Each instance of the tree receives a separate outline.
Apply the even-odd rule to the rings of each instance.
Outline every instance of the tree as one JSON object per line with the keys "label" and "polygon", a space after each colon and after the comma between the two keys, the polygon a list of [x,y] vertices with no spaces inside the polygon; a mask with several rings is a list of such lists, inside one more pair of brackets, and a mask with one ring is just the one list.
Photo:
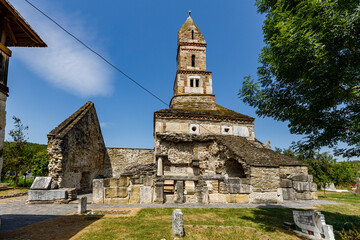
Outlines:
{"label": "tree", "polygon": [[332,183],[338,184],[341,183],[351,183],[355,182],[357,177],[360,176],[358,162],[356,161],[352,161],[336,162],[332,155],[326,152],[322,153],[311,150],[305,150],[300,147],[293,147],[286,149],[275,148],[275,151],[282,154],[295,158],[298,160],[303,162],[307,165],[309,174],[313,175],[315,181],[319,187],[325,188],[327,184]]}
{"label": "tree", "polygon": [[[243,101],[256,109],[256,113],[261,117],[270,117],[280,121],[289,121],[288,127],[291,133],[306,135],[301,144],[308,149],[318,149],[324,145],[335,149],[337,154],[346,157],[360,156],[360,33],[360,9],[359,0],[257,0],[256,5],[260,13],[266,14],[263,28],[265,45],[259,57],[258,80],[254,80],[246,76],[238,95]],[[338,147],[341,142],[346,144],[346,148]]]}
{"label": "tree", "polygon": [[14,124],[14,129],[10,130],[9,134],[12,138],[14,142],[13,144],[8,144],[7,143],[8,147],[4,148],[4,168],[10,170],[14,171],[14,181],[16,187],[18,183],[19,174],[27,171],[30,165],[31,155],[30,151],[28,151],[27,142],[26,131],[28,130],[28,126],[24,126],[19,118],[13,116]]}
{"label": "tree", "polygon": [[48,174],[48,169],[49,159],[47,155],[47,146],[45,145],[36,144],[32,143],[28,143],[29,148],[31,152],[31,165],[30,167],[33,174],[33,176],[47,176]]}
{"label": "tree", "polygon": [[349,161],[345,161],[343,162],[338,162],[333,165],[333,171],[334,173],[333,178],[333,182],[336,184],[348,183],[355,182],[357,177],[360,176],[360,174],[358,172],[358,167],[356,162]]}
{"label": "tree", "polygon": [[316,182],[319,187],[325,188],[327,184],[333,182],[334,176],[334,171],[333,166],[336,162],[336,159],[333,158],[333,156],[326,152],[322,153],[311,150],[305,150],[300,148],[294,149],[294,147],[289,147],[291,148],[285,149],[276,148],[277,152],[293,157],[300,161],[304,162],[307,165],[309,174],[313,175],[314,182]]}

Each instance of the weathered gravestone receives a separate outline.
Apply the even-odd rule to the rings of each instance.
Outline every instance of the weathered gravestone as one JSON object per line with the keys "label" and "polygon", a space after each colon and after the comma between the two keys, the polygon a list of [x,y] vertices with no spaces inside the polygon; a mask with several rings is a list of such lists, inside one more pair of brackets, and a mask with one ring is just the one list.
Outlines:
{"label": "weathered gravestone", "polygon": [[173,209],[172,219],[172,223],[173,235],[176,236],[182,237],[185,235],[184,231],[183,214],[181,210],[182,209],[175,209],[174,211]]}
{"label": "weathered gravestone", "polygon": [[51,185],[52,178],[50,177],[36,177],[30,189],[33,190],[46,190],[50,189]]}
{"label": "weathered gravestone", "polygon": [[325,222],[325,218],[323,214],[321,214],[321,212],[315,210],[313,211],[293,211],[293,215],[295,224],[302,230],[300,231],[294,230],[294,232],[298,234],[306,237],[312,239],[316,239],[335,240],[334,234],[333,231],[333,226],[331,225],[327,225]]}
{"label": "weathered gravestone", "polygon": [[87,197],[81,197],[79,198],[78,209],[78,213],[81,214],[86,212],[87,208]]}

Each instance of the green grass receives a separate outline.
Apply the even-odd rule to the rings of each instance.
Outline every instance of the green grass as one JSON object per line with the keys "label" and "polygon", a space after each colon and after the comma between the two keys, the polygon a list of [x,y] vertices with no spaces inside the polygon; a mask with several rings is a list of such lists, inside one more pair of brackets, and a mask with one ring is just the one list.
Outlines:
{"label": "green grass", "polygon": [[354,193],[344,193],[330,192],[326,191],[324,195],[324,191],[318,191],[318,194],[319,200],[335,201],[336,202],[352,204],[360,204],[360,196],[356,196],[356,194]]}
{"label": "green grass", "polygon": [[[284,221],[293,222],[292,209],[213,209],[206,208],[202,209],[183,209],[185,229],[186,235],[184,239],[266,239],[270,238],[275,239],[299,239],[290,231],[286,231],[281,228]],[[90,229],[77,235],[76,239],[163,239],[172,239],[171,230],[171,217],[173,209],[161,209],[163,208],[149,209],[142,209],[135,217],[103,218],[100,220]],[[349,231],[352,223],[355,228],[360,228],[360,197],[350,193],[341,193],[327,192],[325,196],[319,190],[319,199],[339,202],[344,204],[338,205],[324,205],[316,207],[325,215],[326,223],[334,226],[335,234],[339,239],[339,232],[343,230]]]}
{"label": "green grass", "polygon": [[[269,237],[279,239],[299,239],[290,232],[280,229],[283,222],[292,220],[292,212],[288,209],[182,209],[184,216],[184,220],[186,235],[184,239],[237,239],[241,238],[246,239],[261,239]],[[74,239],[172,239],[171,226],[172,221],[171,217],[173,209],[161,208],[147,208],[140,211],[136,216],[132,217],[103,218],[94,225],[91,230],[85,232]]]}

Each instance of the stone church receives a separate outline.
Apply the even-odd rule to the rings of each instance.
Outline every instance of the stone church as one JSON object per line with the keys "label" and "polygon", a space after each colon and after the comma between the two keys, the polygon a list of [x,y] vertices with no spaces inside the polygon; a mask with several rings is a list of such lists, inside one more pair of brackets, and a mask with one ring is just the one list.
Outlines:
{"label": "stone church", "polygon": [[154,149],[140,149],[106,148],[102,136],[94,105],[90,101],[48,134],[48,151],[50,159],[49,169],[56,188],[75,188],[79,191],[93,190],[93,202],[99,203],[184,203],[281,203],[285,200],[306,200],[317,199],[316,186],[304,163],[272,151],[269,145],[263,144],[255,138],[254,125],[254,118],[236,112],[216,104],[212,86],[212,73],[206,69],[206,52],[207,44],[203,35],[189,14],[189,16],[178,32],[177,57],[177,69],[174,84],[174,95],[171,100],[169,109],[162,109],[154,113],[154,134],[155,142]]}

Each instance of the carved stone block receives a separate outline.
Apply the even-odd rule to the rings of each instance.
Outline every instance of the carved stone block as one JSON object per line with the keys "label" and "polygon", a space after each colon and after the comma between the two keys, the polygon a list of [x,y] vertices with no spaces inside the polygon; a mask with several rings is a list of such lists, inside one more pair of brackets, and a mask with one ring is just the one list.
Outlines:
{"label": "carved stone block", "polygon": [[283,188],[291,188],[292,186],[292,181],[289,179],[281,179],[280,182],[280,187]]}
{"label": "carved stone block", "polygon": [[51,185],[52,178],[50,177],[36,177],[30,189],[33,190],[46,190],[50,189]]}
{"label": "carved stone block", "polygon": [[308,175],[304,174],[298,174],[300,175],[296,175],[292,176],[292,180],[294,181],[303,182],[307,182],[308,180]]}
{"label": "carved stone block", "polygon": [[294,189],[290,188],[282,188],[283,200],[295,200],[295,193]]}
{"label": "carved stone block", "polygon": [[300,192],[309,191],[310,187],[309,184],[310,186],[309,182],[303,182],[297,181],[293,181],[293,188],[298,192]]}

